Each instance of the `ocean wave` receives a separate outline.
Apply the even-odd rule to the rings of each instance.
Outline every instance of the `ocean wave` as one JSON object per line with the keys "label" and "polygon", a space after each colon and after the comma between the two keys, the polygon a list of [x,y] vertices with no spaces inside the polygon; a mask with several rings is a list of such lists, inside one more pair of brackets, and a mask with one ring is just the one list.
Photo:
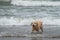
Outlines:
{"label": "ocean wave", "polygon": [[49,18],[47,17],[38,19],[30,18],[16,18],[12,17],[8,18],[4,17],[5,18],[0,18],[0,25],[30,25],[33,20],[42,20],[44,26],[45,25],[60,25],[60,19],[55,19]]}
{"label": "ocean wave", "polygon": [[17,0],[12,1],[14,0],[12,0],[11,4],[15,5],[26,6],[60,6],[60,2],[56,1],[23,1],[19,0],[21,1]]}
{"label": "ocean wave", "polygon": [[28,19],[16,18],[12,17],[8,18],[4,17],[5,18],[0,18],[0,25],[29,25],[29,23],[34,19]]}

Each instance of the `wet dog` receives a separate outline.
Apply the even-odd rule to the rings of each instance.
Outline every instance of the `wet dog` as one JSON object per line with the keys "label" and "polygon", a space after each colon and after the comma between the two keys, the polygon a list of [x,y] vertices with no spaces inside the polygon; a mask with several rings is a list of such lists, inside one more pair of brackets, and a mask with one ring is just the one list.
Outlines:
{"label": "wet dog", "polygon": [[38,31],[38,33],[40,29],[42,33],[43,31],[42,21],[40,20],[36,20],[38,21],[32,21],[31,26],[32,24],[32,33],[34,31]]}

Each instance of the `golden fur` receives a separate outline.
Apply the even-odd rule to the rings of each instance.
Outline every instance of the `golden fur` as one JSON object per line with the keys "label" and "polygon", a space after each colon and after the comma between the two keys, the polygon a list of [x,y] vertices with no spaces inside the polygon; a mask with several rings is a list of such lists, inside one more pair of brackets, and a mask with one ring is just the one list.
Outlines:
{"label": "golden fur", "polygon": [[43,29],[42,22],[41,20],[36,20],[38,21],[32,21],[31,26],[32,24],[32,32],[35,31],[37,31],[41,30],[43,33]]}

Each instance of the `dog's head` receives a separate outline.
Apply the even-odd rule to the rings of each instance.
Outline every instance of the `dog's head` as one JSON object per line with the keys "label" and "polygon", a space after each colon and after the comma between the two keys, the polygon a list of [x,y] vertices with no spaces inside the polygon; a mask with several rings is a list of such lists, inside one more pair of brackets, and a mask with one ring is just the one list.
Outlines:
{"label": "dog's head", "polygon": [[30,24],[34,27],[38,26],[37,22],[33,22]]}

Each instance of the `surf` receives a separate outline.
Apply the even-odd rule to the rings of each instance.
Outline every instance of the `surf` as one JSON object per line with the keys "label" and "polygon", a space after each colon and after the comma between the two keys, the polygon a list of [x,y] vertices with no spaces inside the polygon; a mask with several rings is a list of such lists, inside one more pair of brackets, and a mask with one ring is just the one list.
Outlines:
{"label": "surf", "polygon": [[11,4],[19,6],[60,6],[60,2],[58,1],[25,1],[19,0],[21,1],[17,0],[12,0]]}
{"label": "surf", "polygon": [[51,19],[47,17],[43,18],[45,17],[38,19],[34,19],[33,17],[31,18],[21,18],[9,17],[11,18],[3,17],[5,18],[0,18],[0,25],[30,25],[33,20],[42,20],[44,26],[45,25],[60,25],[60,19],[52,19],[51,17]]}

